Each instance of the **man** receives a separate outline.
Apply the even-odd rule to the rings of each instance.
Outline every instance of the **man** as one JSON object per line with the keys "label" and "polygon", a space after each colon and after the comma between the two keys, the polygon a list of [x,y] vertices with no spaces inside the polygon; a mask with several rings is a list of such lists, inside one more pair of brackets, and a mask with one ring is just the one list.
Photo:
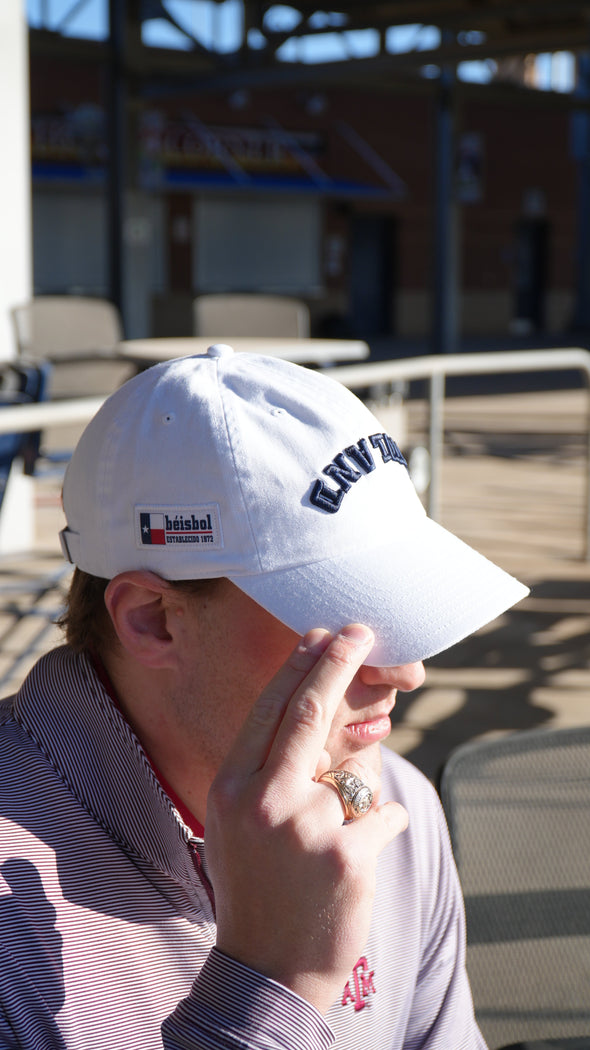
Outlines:
{"label": "man", "polygon": [[2,772],[0,1048],[84,1048],[314,1050],[334,1045],[341,1050],[476,1050],[484,1045],[475,1023],[465,970],[462,900],[436,793],[416,769],[382,747],[397,690],[412,690],[424,680],[423,660],[493,618],[527,593],[525,588],[427,518],[409,480],[402,454],[361,402],[333,380],[290,364],[215,346],[207,354],[155,367],[117,390],[85,430],[64,482],[63,552],[76,567],[64,620],[69,644],[41,658],[17,694],[1,707],[0,754]]}

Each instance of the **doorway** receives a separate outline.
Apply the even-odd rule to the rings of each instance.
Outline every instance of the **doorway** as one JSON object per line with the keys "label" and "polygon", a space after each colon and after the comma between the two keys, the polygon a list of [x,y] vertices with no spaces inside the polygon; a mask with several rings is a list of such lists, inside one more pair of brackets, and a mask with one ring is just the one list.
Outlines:
{"label": "doorway", "polygon": [[393,334],[395,327],[394,306],[395,296],[397,241],[397,220],[392,215],[366,214],[351,215],[350,240],[350,318],[353,337],[365,339],[374,336],[387,336]]}

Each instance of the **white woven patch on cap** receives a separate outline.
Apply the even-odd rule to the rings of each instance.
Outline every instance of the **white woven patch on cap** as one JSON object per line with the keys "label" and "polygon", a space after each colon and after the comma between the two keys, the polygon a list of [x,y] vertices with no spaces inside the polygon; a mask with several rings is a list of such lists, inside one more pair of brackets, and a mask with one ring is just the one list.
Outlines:
{"label": "white woven patch on cap", "polygon": [[218,504],[183,506],[135,506],[135,517],[136,546],[141,550],[169,548],[178,551],[184,546],[189,550],[200,549],[204,551],[219,550],[223,548],[223,538]]}

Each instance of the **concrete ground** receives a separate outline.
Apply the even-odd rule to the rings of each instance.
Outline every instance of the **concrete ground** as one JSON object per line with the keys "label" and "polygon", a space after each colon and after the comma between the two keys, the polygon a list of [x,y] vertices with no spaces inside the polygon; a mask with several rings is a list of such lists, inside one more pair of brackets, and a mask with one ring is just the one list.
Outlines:
{"label": "concrete ground", "polygon": [[[435,782],[449,752],[463,742],[479,736],[535,727],[590,724],[590,562],[584,560],[588,395],[584,389],[451,397],[446,402],[446,446],[442,479],[442,523],[533,588],[529,598],[477,634],[428,662],[426,684],[414,694],[399,695],[389,745],[408,757]],[[60,504],[61,471],[44,465],[34,483],[35,535],[33,551],[0,557],[0,692],[3,696],[16,689],[38,654],[60,641],[55,621],[69,573],[62,560],[57,535],[62,523]],[[409,400],[405,407],[408,446],[425,445],[426,405],[422,400]],[[74,429],[67,434],[47,435],[53,449],[75,441]],[[388,409],[382,410],[383,422],[388,423]]]}

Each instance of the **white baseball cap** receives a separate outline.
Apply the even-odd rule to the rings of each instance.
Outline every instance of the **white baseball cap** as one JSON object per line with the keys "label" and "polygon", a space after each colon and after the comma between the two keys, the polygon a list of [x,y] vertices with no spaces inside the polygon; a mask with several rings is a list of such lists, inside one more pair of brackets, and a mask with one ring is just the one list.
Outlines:
{"label": "white baseball cap", "polygon": [[104,404],[83,433],[66,473],[62,498],[68,526],[60,533],[65,557],[87,573],[109,579],[126,570],[149,569],[170,580],[225,577],[300,635],[315,626],[335,631],[350,622],[370,625],[377,640],[367,662],[378,665],[401,665],[431,657],[490,621],[528,594],[528,589],[427,516],[411,482],[401,451],[373,414],[347,388],[322,374],[269,356],[234,352],[229,346],[216,345],[200,356],[185,357],[150,368],[118,389]]}

